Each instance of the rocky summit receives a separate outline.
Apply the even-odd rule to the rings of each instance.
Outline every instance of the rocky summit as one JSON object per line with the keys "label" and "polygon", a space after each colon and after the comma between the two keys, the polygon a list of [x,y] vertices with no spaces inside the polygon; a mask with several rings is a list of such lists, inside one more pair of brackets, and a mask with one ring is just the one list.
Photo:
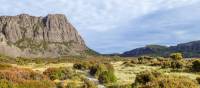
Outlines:
{"label": "rocky summit", "polygon": [[27,14],[20,14],[22,15],[12,16],[0,16],[0,54],[2,54],[13,57],[56,57],[68,55],[78,55],[82,52],[88,49],[85,44],[84,41],[73,26],[71,25],[65,16],[66,15],[58,14],[50,14],[45,17],[39,17],[31,16]]}

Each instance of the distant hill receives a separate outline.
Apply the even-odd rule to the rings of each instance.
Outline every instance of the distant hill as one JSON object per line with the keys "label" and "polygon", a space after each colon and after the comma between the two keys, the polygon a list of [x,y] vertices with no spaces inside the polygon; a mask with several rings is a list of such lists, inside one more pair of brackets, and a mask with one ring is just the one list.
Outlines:
{"label": "distant hill", "polygon": [[193,41],[191,42],[179,44],[175,46],[170,46],[170,47],[158,45],[148,45],[144,47],[140,48],[137,48],[130,51],[125,52],[122,54],[120,55],[123,56],[141,56],[145,55],[154,56],[169,56],[169,54],[175,52],[179,52],[184,54],[184,57],[200,57],[200,41]]}

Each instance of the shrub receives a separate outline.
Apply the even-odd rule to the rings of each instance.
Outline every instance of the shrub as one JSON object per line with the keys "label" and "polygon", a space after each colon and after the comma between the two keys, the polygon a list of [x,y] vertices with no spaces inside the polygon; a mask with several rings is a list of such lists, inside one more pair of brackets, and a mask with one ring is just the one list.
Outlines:
{"label": "shrub", "polygon": [[125,65],[127,67],[135,67],[135,64],[134,64],[130,62],[124,62],[123,65]]}
{"label": "shrub", "polygon": [[171,63],[173,62],[169,61],[163,61],[161,67],[164,68],[171,68]]}
{"label": "shrub", "polygon": [[200,60],[197,60],[193,62],[192,65],[192,70],[196,72],[200,72]]}
{"label": "shrub", "polygon": [[86,70],[90,68],[91,67],[91,63],[87,62],[84,62],[80,63],[75,63],[73,66],[73,68],[81,70]]}
{"label": "shrub", "polygon": [[37,73],[30,69],[16,68],[10,67],[12,68],[1,70],[0,71],[0,88],[55,88],[54,83],[50,81],[47,77],[41,74]]}
{"label": "shrub", "polygon": [[116,84],[114,85],[110,85],[105,88],[131,88],[133,87],[129,84],[125,85]]}
{"label": "shrub", "polygon": [[157,57],[157,60],[160,61],[164,61],[167,60],[163,57]]}
{"label": "shrub", "polygon": [[112,64],[108,63],[104,63],[104,64],[106,67],[108,71],[113,71],[114,73],[114,68]]}
{"label": "shrub", "polygon": [[180,61],[172,61],[171,64],[171,68],[176,69],[180,69],[184,67],[184,63]]}
{"label": "shrub", "polygon": [[117,79],[113,72],[111,71],[104,71],[104,72],[100,74],[98,79],[100,83],[104,84],[105,83],[113,83],[117,81]]}
{"label": "shrub", "polygon": [[145,71],[147,72],[143,72],[139,74],[136,76],[136,80],[135,83],[132,84],[132,87],[137,88],[199,88],[199,86],[197,82],[197,81],[191,79],[186,77],[178,76],[174,76],[166,75],[156,72],[149,72]]}
{"label": "shrub", "polygon": [[150,60],[151,61],[152,61],[156,59],[156,58],[148,56],[142,56],[138,58],[138,62],[140,62],[137,64],[148,64]]}
{"label": "shrub", "polygon": [[13,68],[9,68],[11,69],[0,70],[0,79],[3,79],[14,82],[14,83],[18,83],[22,82],[26,80],[48,80],[46,77],[46,76],[40,74],[33,71],[34,70],[29,69],[25,69]]}
{"label": "shrub", "polygon": [[170,56],[171,59],[175,60],[179,60],[183,59],[183,57],[181,53],[172,53]]}
{"label": "shrub", "polygon": [[34,61],[36,64],[41,64],[45,62],[40,58],[35,58]]}
{"label": "shrub", "polygon": [[12,65],[3,63],[0,63],[0,70],[11,68],[12,68]]}
{"label": "shrub", "polygon": [[163,64],[159,61],[155,61],[151,62],[150,66],[161,66]]}
{"label": "shrub", "polygon": [[61,80],[68,79],[72,77],[73,73],[73,71],[72,70],[68,68],[61,67],[59,68],[49,68],[42,73],[47,76],[52,80],[58,79]]}
{"label": "shrub", "polygon": [[161,75],[161,73],[155,72],[145,71],[143,72],[142,72],[137,75],[136,76],[135,83],[143,84],[143,85],[149,82],[155,80],[153,79],[157,79],[155,78]]}
{"label": "shrub", "polygon": [[83,84],[82,88],[97,88],[97,87],[94,82],[86,79],[84,79],[84,86]]}
{"label": "shrub", "polygon": [[79,88],[75,82],[71,82],[73,83],[68,83],[66,87],[64,88]]}
{"label": "shrub", "polygon": [[37,80],[28,80],[26,81],[25,81],[16,85],[16,88],[55,88],[55,84],[54,83],[50,81],[43,80],[37,81],[39,80],[35,81]]}
{"label": "shrub", "polygon": [[132,62],[130,63],[134,64],[138,64],[138,60],[136,59],[130,61]]}
{"label": "shrub", "polygon": [[90,74],[93,76],[98,77],[102,72],[107,71],[107,69],[105,65],[103,64],[99,64],[92,66],[90,69]]}
{"label": "shrub", "polygon": [[199,88],[199,86],[196,81],[190,79],[186,77],[182,77],[170,76],[172,77],[168,76],[162,76],[164,77],[159,77],[156,79],[143,86],[143,88]]}
{"label": "shrub", "polygon": [[56,83],[56,88],[64,88],[64,85],[60,82],[58,83]]}
{"label": "shrub", "polygon": [[18,56],[15,60],[18,65],[25,65],[31,62],[32,62],[32,60],[27,58],[19,57]]}
{"label": "shrub", "polygon": [[13,88],[14,87],[12,83],[6,80],[0,80],[0,88]]}
{"label": "shrub", "polygon": [[197,77],[196,79],[199,84],[200,84],[200,77]]}

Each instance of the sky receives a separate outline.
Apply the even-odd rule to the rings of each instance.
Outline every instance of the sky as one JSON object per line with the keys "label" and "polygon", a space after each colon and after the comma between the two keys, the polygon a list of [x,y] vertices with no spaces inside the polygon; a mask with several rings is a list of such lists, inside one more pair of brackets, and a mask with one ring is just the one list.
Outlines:
{"label": "sky", "polygon": [[79,33],[84,39],[88,47],[98,52],[106,54],[109,53],[120,53],[131,50],[135,48],[142,47],[146,45],[153,44],[168,45],[175,45],[179,43],[182,43],[196,40],[200,40],[200,4],[200,0],[0,0],[0,15],[12,15],[12,16],[20,14],[25,13],[36,16],[45,16],[48,14],[65,14],[70,22],[75,26]]}

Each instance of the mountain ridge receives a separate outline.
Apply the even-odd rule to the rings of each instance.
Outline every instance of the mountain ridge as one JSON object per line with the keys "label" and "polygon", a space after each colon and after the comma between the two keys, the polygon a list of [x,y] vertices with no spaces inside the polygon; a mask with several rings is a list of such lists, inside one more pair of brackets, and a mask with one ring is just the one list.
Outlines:
{"label": "mountain ridge", "polygon": [[184,57],[189,57],[187,58],[194,57],[200,57],[200,40],[196,40],[198,41],[193,41],[185,43],[181,43],[174,46],[170,46],[154,45],[148,45],[144,47],[138,48],[122,53],[121,56],[129,56],[127,57],[132,56],[130,57],[135,56],[141,56],[145,55],[156,56],[162,56],[166,57],[170,55],[172,53],[179,52],[184,54]]}

